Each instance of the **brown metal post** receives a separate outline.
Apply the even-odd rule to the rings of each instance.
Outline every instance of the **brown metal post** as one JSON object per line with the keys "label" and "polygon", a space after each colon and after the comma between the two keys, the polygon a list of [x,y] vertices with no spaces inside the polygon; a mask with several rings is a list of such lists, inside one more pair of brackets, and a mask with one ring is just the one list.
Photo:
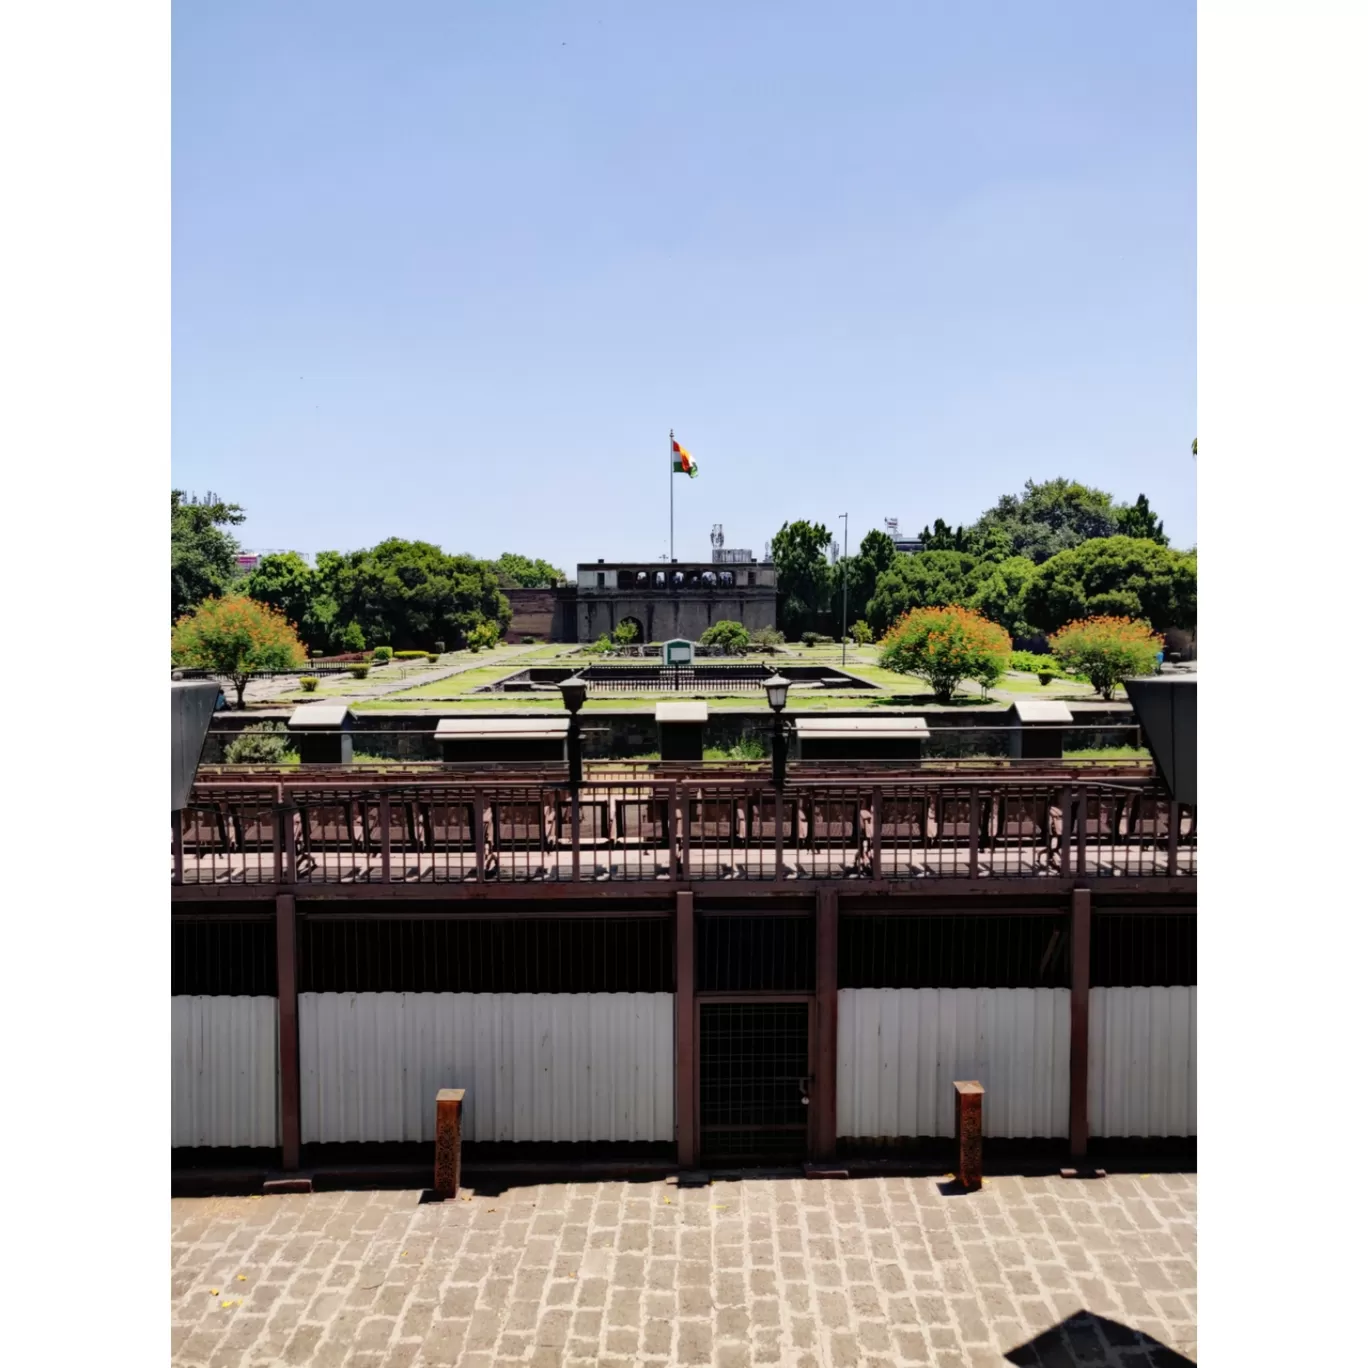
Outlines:
{"label": "brown metal post", "polygon": [[283,878],[283,839],[284,821],[282,810],[282,788],[277,784],[274,794],[274,808],[271,826],[272,830],[272,875],[274,883],[279,884]]}
{"label": "brown metal post", "polygon": [[280,1114],[282,1146],[282,1168],[287,1171],[297,1171],[300,1163],[300,1077],[297,986],[297,946],[295,897],[291,894],[279,894],[276,898],[276,932]]}
{"label": "brown metal post", "polygon": [[436,1134],[433,1190],[439,1198],[453,1199],[458,1195],[460,1184],[461,1150],[461,1113],[465,1089],[440,1089],[436,1095]]}
{"label": "brown metal post", "polygon": [[580,880],[581,858],[581,816],[580,793],[578,788],[572,788],[571,793],[571,881],[576,882]]}
{"label": "brown metal post", "polygon": [[980,828],[981,813],[978,790],[974,786],[969,792],[969,879],[977,879],[979,875],[978,866],[979,862]]}
{"label": "brown metal post", "polygon": [[183,884],[184,878],[183,818],[181,810],[175,810],[171,813],[172,821],[173,883],[178,886]]}
{"label": "brown metal post", "polygon": [[1168,806],[1167,861],[1166,869],[1168,876],[1173,877],[1177,874],[1178,847],[1182,816],[1181,804],[1176,800],[1171,800]]}
{"label": "brown metal post", "polygon": [[475,794],[474,815],[474,837],[476,860],[476,882],[485,882],[486,849],[485,844],[485,794],[478,789]]}
{"label": "brown metal post", "polygon": [[388,884],[391,880],[391,852],[392,834],[391,825],[392,819],[391,800],[388,794],[382,794],[379,801],[379,818],[381,829],[381,882]]}
{"label": "brown metal post", "polygon": [[957,1081],[953,1084],[956,1095],[955,1135],[957,1158],[957,1177],[962,1187],[969,1192],[978,1191],[982,1184],[982,1105],[984,1089],[978,1081]]}
{"label": "brown metal post", "polygon": [[838,894],[836,888],[822,888],[818,890],[816,912],[816,1044],[812,1103],[815,1113],[811,1128],[815,1159],[824,1160],[834,1157],[836,1146],[836,1079],[838,990],[837,967],[837,943],[839,920]]}
{"label": "brown metal post", "polygon": [[1088,1138],[1089,1010],[1090,972],[1091,895],[1087,887],[1073,890],[1071,901],[1071,938],[1070,1089],[1069,1136],[1071,1156],[1079,1159],[1086,1155]]}
{"label": "brown metal post", "polygon": [[678,1164],[682,1168],[691,1168],[697,1163],[695,1113],[696,1075],[694,935],[694,895],[690,892],[677,892],[676,898],[675,926],[676,930],[675,966],[676,970],[676,1127]]}
{"label": "brown metal post", "polygon": [[872,802],[871,878],[877,879],[881,877],[881,842],[883,818],[882,813],[882,789],[874,788]]}

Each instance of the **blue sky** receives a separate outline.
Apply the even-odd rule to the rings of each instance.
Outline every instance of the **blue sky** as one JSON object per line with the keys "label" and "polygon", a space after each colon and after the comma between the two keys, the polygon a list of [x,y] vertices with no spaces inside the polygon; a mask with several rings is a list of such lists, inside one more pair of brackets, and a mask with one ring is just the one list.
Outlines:
{"label": "blue sky", "polygon": [[1192,3],[693,4],[237,2],[175,5],[173,15],[173,484],[243,503],[249,548],[352,549],[396,534],[490,557],[510,548],[558,562],[655,557],[667,552],[670,427],[700,462],[698,479],[675,478],[675,556],[707,559],[711,524],[756,553],[786,519],[850,520],[851,543],[892,515],[911,533],[938,516],[964,523],[1028,479],[1067,474],[1128,500],[1144,490],[1178,545],[1195,543],[1195,18]]}

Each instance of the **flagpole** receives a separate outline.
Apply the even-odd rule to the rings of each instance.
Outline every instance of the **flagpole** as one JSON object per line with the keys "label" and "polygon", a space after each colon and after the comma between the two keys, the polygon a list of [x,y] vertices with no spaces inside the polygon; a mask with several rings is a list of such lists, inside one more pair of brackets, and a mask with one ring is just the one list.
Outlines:
{"label": "flagpole", "polygon": [[673,450],[674,441],[672,428],[670,434],[669,460],[668,465],[670,486],[670,562],[674,562],[673,549]]}

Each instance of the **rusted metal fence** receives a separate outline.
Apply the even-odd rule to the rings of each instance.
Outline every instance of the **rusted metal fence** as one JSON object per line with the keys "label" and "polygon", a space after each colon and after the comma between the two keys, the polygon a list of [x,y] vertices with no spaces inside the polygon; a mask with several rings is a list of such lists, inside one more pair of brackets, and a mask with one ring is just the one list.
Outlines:
{"label": "rusted metal fence", "polygon": [[452,783],[399,775],[329,781],[310,773],[275,783],[201,782],[173,828],[172,879],[181,883],[339,884],[344,883],[538,883],[727,880],[993,880],[1038,877],[1168,877],[1196,874],[1196,809],[1177,804],[1152,780],[1084,770],[1059,775],[1008,771],[799,779],[777,792],[766,774],[735,765],[712,773],[624,772],[571,789],[562,777],[492,776]]}

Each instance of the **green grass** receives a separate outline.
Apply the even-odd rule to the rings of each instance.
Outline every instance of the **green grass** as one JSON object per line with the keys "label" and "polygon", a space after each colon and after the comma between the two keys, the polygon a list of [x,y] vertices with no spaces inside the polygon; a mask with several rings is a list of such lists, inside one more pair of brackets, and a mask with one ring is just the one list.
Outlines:
{"label": "green grass", "polygon": [[1124,745],[1120,746],[1074,749],[1064,750],[1064,759],[1132,759],[1149,760],[1153,757],[1147,748]]}
{"label": "green grass", "polygon": [[1090,697],[1095,696],[1089,685],[1072,680],[1057,678],[1048,685],[1042,685],[1036,677],[1030,676],[1009,674],[1003,676],[993,688],[1011,693],[1055,697],[1069,696],[1074,697]]}

